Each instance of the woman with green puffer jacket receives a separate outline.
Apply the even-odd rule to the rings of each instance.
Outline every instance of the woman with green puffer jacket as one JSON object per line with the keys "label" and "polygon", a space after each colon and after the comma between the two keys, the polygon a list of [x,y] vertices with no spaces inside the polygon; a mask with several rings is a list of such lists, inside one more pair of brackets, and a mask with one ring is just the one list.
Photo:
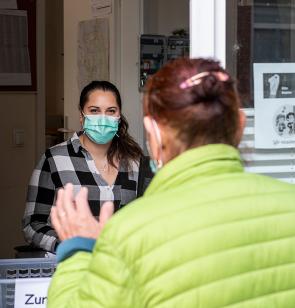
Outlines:
{"label": "woman with green puffer jacket", "polygon": [[72,193],[72,184],[59,191],[56,205],[52,212],[52,222],[62,242],[57,251],[59,264],[51,284],[48,297],[48,307],[112,307],[117,308],[130,307],[134,308],[145,307],[184,307],[295,307],[295,186],[263,176],[245,173],[237,147],[243,132],[245,118],[239,104],[239,99],[233,79],[216,61],[202,59],[180,59],[170,62],[148,80],[144,97],[144,121],[151,158],[151,165],[156,174],[143,197],[135,201],[108,220],[112,214],[112,203],[105,203],[98,222],[92,217],[87,204],[87,190],[83,188],[74,200]]}

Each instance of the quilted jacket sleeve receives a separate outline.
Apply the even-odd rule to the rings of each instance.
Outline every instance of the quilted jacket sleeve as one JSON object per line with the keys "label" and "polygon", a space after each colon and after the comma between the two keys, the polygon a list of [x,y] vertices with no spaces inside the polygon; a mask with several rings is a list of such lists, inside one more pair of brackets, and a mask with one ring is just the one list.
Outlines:
{"label": "quilted jacket sleeve", "polygon": [[48,297],[48,308],[59,307],[59,308],[68,307],[74,308],[79,307],[91,308],[92,307],[111,307],[115,308],[134,307],[139,307],[136,292],[134,292],[134,283],[133,276],[128,267],[118,255],[118,251],[114,249],[109,242],[100,238],[96,245],[93,253],[83,252],[79,252],[68,259],[59,264],[56,272],[53,277],[50,287]]}

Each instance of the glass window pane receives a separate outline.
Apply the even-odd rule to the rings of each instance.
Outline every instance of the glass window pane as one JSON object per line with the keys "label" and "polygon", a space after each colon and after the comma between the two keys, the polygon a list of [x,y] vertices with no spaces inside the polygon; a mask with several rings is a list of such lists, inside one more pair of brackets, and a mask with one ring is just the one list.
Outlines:
{"label": "glass window pane", "polygon": [[226,58],[227,68],[239,81],[238,87],[241,94],[243,106],[253,108],[254,103],[253,94],[253,63],[272,63],[295,62],[295,0],[289,0],[227,0],[227,49]]}

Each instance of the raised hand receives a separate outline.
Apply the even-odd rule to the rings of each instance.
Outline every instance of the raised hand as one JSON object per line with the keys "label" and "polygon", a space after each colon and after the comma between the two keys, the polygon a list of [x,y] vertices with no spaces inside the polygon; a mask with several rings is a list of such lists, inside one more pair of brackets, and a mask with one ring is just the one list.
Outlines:
{"label": "raised hand", "polygon": [[75,198],[73,194],[73,185],[68,183],[65,187],[59,190],[57,195],[56,206],[52,207],[51,216],[52,223],[61,241],[77,236],[97,239],[104,226],[114,212],[114,204],[110,201],[104,203],[100,211],[99,220],[95,219],[90,210],[88,202],[88,189],[83,186]]}

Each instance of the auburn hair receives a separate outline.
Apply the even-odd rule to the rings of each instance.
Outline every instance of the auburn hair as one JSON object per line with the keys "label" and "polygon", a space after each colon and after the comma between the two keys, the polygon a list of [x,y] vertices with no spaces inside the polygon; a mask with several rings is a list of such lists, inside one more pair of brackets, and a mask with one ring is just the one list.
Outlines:
{"label": "auburn hair", "polygon": [[[198,59],[181,58],[170,61],[148,80],[145,88],[144,105],[144,114],[150,116],[160,123],[168,125],[176,130],[180,139],[188,148],[207,144],[222,143],[234,146],[238,146],[237,133],[239,126],[239,113],[240,101],[234,81],[226,71],[220,66],[219,62],[209,59]],[[185,81],[198,74],[202,76],[198,82],[185,88],[181,86]],[[219,74],[226,75],[226,80],[218,78]]]}

